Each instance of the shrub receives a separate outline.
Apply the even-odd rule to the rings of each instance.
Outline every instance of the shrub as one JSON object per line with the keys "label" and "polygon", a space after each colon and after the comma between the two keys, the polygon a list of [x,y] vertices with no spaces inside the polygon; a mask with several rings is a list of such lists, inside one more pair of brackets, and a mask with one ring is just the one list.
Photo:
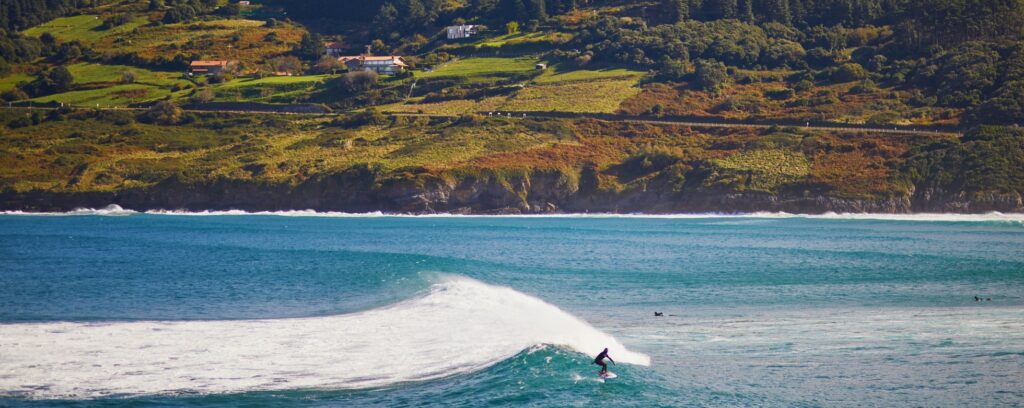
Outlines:
{"label": "shrub", "polygon": [[18,101],[28,99],[31,97],[22,90],[17,88],[11,90],[3,92],[0,96],[4,100],[9,102]]}
{"label": "shrub", "polygon": [[868,77],[868,72],[861,65],[854,63],[846,63],[841,66],[831,74],[831,80],[835,83],[845,83],[864,79]]}
{"label": "shrub", "polygon": [[141,114],[140,120],[146,122],[167,125],[172,125],[180,123],[183,117],[183,111],[176,105],[172,102],[166,100],[158,102],[145,112]]}
{"label": "shrub", "polygon": [[192,103],[199,104],[207,103],[212,101],[215,99],[215,95],[212,89],[208,88],[204,88],[194,92],[190,99]]}
{"label": "shrub", "polygon": [[720,62],[712,60],[696,60],[695,67],[696,84],[699,88],[713,93],[717,93],[727,86],[729,78],[725,65]]}
{"label": "shrub", "polygon": [[862,94],[871,93],[877,91],[878,89],[877,85],[873,81],[869,80],[864,80],[852,87],[849,91],[850,94]]}
{"label": "shrub", "polygon": [[369,125],[382,125],[387,123],[387,117],[375,109],[371,108],[352,115],[339,122],[343,126],[352,128]]}
{"label": "shrub", "polygon": [[372,71],[356,71],[347,73],[337,80],[338,84],[342,91],[351,94],[358,94],[372,89],[377,82],[379,78],[378,74]]}
{"label": "shrub", "polygon": [[33,125],[32,119],[27,116],[21,116],[8,123],[8,127],[13,129],[27,127]]}
{"label": "shrub", "polygon": [[795,94],[794,90],[789,88],[784,88],[780,89],[773,89],[765,90],[764,93],[765,96],[771,99],[778,100],[786,100],[792,98]]}
{"label": "shrub", "polygon": [[813,82],[805,79],[798,82],[793,86],[793,90],[800,93],[810,91],[814,86]]}
{"label": "shrub", "polygon": [[110,16],[105,19],[100,27],[101,30],[107,30],[126,24],[130,22],[134,19],[134,15],[130,13],[123,13]]}

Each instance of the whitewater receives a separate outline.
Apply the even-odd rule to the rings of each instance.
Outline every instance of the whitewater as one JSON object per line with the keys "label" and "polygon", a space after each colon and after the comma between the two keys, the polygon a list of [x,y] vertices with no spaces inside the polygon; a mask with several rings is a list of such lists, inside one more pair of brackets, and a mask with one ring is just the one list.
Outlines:
{"label": "whitewater", "polygon": [[724,213],[687,213],[665,214],[627,213],[576,213],[483,215],[439,213],[419,214],[374,212],[358,213],[306,210],[260,211],[253,212],[241,210],[209,210],[199,211],[177,210],[161,210],[135,211],[113,204],[103,208],[80,208],[65,212],[51,212],[1,211],[0,215],[23,216],[127,216],[143,214],[152,215],[183,216],[264,216],[297,217],[353,218],[400,217],[431,218],[539,218],[591,218],[595,219],[618,218],[662,219],[747,218],[782,219],[788,218],[799,219],[852,220],[942,222],[1002,222],[1024,224],[1024,214],[994,212],[975,214],[941,213],[919,213],[897,214],[871,213],[842,213],[828,212],[820,214],[801,214],[780,212]]}
{"label": "whitewater", "polygon": [[[523,406],[546,407],[584,406],[649,407],[700,406],[963,406],[1024,406],[1024,225],[1013,214],[896,216],[851,214],[807,216],[772,214],[497,216],[413,216],[380,214],[264,213],[143,213],[113,207],[49,215],[0,214],[0,406],[254,406],[267,407]],[[604,347],[609,347],[617,379],[600,383],[592,358]]]}
{"label": "whitewater", "polygon": [[552,305],[509,288],[490,285],[465,277],[445,276],[429,288],[429,294],[386,307],[347,315],[294,319],[223,321],[168,321],[6,324],[0,326],[0,385],[0,395],[34,398],[91,398],[153,394],[231,393],[250,391],[321,388],[345,389],[378,387],[413,381],[426,381],[481,370],[537,345],[555,345],[588,355],[607,346],[618,362],[649,366],[649,356],[628,350],[612,337]]}

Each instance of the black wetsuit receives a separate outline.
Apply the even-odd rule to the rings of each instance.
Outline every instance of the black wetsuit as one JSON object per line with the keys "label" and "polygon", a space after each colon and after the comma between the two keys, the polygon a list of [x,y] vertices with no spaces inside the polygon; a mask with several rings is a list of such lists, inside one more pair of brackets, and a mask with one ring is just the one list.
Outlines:
{"label": "black wetsuit", "polygon": [[607,351],[603,351],[595,358],[594,363],[602,367],[602,372],[606,371],[607,369],[607,364],[603,361],[608,355]]}

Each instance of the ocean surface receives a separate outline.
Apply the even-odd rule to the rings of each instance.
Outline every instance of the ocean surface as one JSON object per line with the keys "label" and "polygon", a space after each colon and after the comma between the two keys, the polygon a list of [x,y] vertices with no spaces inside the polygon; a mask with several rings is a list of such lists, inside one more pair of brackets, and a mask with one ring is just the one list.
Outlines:
{"label": "ocean surface", "polygon": [[[411,217],[306,213],[142,214],[112,209],[46,215],[0,214],[0,406],[483,406],[1019,406],[1024,404],[1024,217],[994,214],[981,216],[793,216],[769,213],[744,216]],[[591,359],[608,346],[618,378],[601,382]]]}

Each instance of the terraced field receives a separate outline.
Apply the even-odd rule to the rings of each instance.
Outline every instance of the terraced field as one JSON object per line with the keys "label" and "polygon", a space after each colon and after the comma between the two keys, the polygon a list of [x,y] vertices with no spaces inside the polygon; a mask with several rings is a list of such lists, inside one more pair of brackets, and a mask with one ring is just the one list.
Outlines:
{"label": "terraced field", "polygon": [[518,76],[527,75],[537,71],[535,67],[538,60],[532,57],[520,57],[516,58],[471,58],[456,60],[440,66],[429,72],[416,72],[415,76],[419,79],[446,78],[458,79],[466,83],[491,83]]}

